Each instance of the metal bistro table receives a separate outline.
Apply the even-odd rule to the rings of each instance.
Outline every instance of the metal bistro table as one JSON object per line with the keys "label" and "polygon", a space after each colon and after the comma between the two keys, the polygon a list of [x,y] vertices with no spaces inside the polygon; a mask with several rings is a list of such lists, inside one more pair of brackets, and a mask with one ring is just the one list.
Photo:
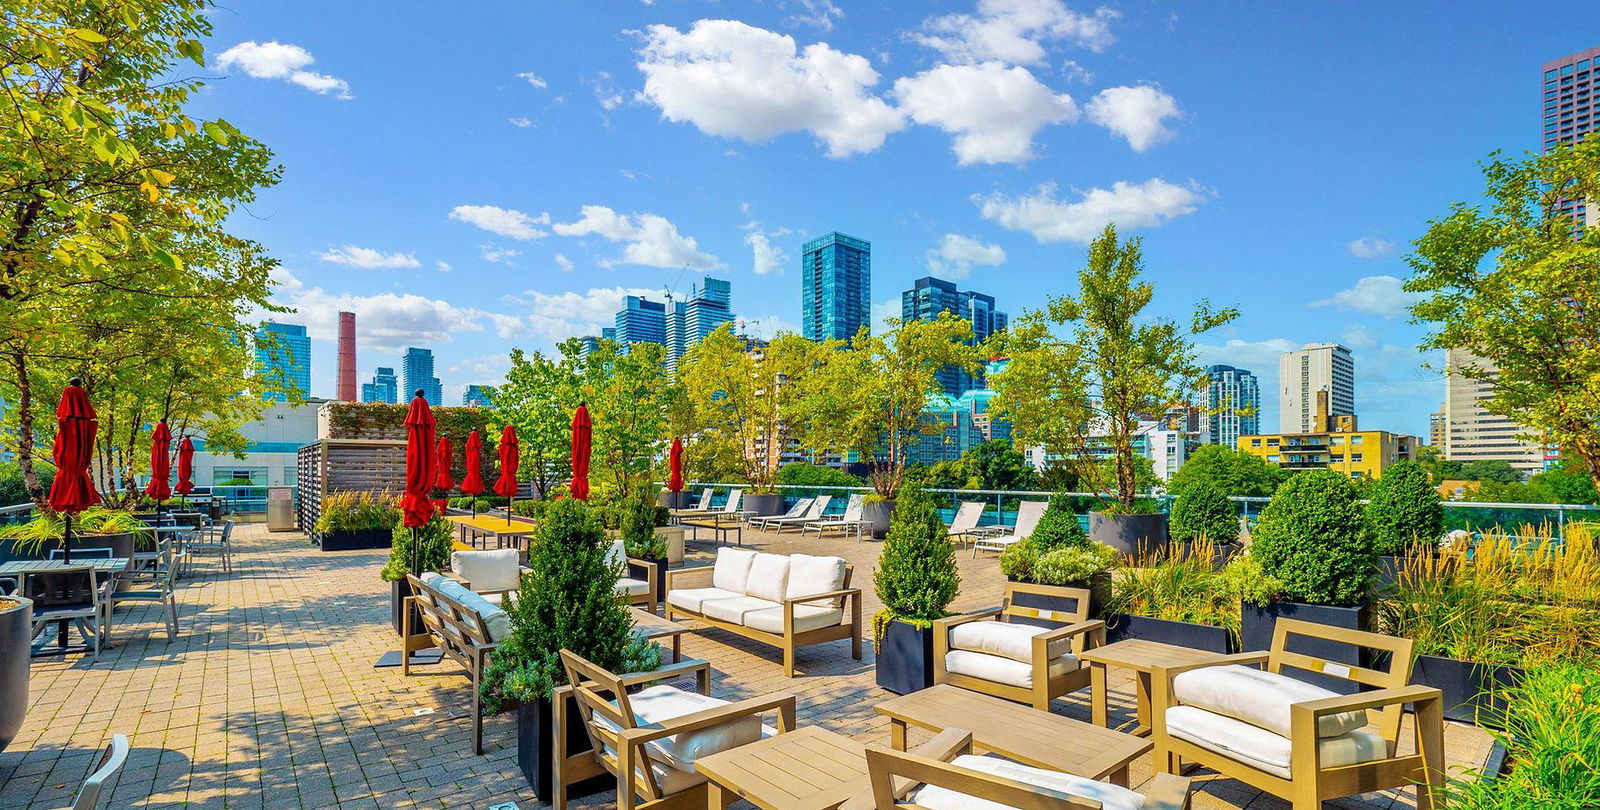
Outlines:
{"label": "metal bistro table", "polygon": [[[184,540],[196,531],[195,527],[187,525],[176,524],[170,525],[147,526],[143,529],[154,534],[158,543],[163,535],[172,535],[180,550]],[[154,562],[159,558],[160,550],[143,552],[137,551],[133,554],[133,566]]]}
{"label": "metal bistro table", "polygon": [[[129,563],[128,558],[87,558],[68,562],[60,560],[19,560],[0,564],[0,577],[9,576],[25,577],[36,574],[46,574],[76,568],[91,567],[97,575],[113,576],[118,572],[126,569]],[[59,620],[57,624],[57,645],[53,648],[36,646],[31,650],[34,657],[65,654],[88,651],[86,645],[68,646],[68,620]],[[19,579],[19,588],[23,585]]]}

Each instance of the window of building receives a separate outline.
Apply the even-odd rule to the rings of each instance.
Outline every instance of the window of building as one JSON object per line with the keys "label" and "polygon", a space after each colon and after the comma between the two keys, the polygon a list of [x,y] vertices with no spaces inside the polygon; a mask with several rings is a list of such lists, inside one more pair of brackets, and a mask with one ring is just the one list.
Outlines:
{"label": "window of building", "polygon": [[1364,443],[1364,436],[1360,435],[1355,435],[1350,437],[1350,445],[1360,445]]}
{"label": "window of building", "polygon": [[1267,460],[1271,463],[1278,463],[1280,460],[1280,456],[1276,455],[1268,455]]}
{"label": "window of building", "polygon": [[264,486],[269,482],[266,468],[224,467],[218,467],[213,469],[213,486]]}
{"label": "window of building", "polygon": [[1351,462],[1355,463],[1359,463],[1363,461],[1363,453],[1353,453],[1350,457]]}
{"label": "window of building", "polygon": [[1251,440],[1251,447],[1261,447],[1261,439],[1256,438]]}
{"label": "window of building", "polygon": [[1276,438],[1269,438],[1267,441],[1267,446],[1272,447],[1276,447],[1280,446],[1280,440]]}

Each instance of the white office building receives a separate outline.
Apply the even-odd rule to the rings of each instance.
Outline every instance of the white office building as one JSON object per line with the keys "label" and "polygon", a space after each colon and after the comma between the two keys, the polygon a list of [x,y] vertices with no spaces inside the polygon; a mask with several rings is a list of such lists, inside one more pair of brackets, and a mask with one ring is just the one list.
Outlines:
{"label": "white office building", "polygon": [[1298,350],[1280,354],[1279,379],[1280,392],[1279,403],[1280,434],[1314,433],[1317,392],[1327,391],[1329,395],[1329,413],[1336,415],[1355,415],[1355,382],[1353,354],[1350,349],[1338,344],[1307,344]]}

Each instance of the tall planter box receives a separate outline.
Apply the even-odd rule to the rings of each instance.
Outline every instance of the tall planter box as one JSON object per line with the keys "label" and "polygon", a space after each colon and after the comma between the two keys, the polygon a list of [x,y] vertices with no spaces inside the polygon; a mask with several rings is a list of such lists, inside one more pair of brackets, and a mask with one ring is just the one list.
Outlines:
{"label": "tall planter box", "polygon": [[30,653],[32,608],[31,600],[18,596],[0,597],[0,751],[4,751],[22,726],[29,702]]}
{"label": "tall planter box", "polygon": [[874,539],[881,539],[886,536],[895,508],[895,501],[890,500],[864,502],[862,506],[862,519],[866,525],[866,530]]}
{"label": "tall planter box", "polygon": [[741,510],[745,515],[754,516],[770,516],[783,514],[785,510],[783,503],[785,497],[780,493],[746,493],[743,497],[741,503]]}
{"label": "tall planter box", "polygon": [[[1275,625],[1279,618],[1293,619],[1353,630],[1365,630],[1368,625],[1370,607],[1365,605],[1351,607],[1318,605],[1281,601],[1275,601],[1265,606],[1242,604],[1241,647],[1243,651],[1265,651],[1271,649]],[[1319,639],[1297,638],[1290,638],[1288,650],[1323,660],[1334,665],[1363,666],[1371,662],[1365,650],[1346,644]],[[1294,677],[1342,694],[1352,694],[1358,690],[1358,685],[1346,679],[1290,668]]]}
{"label": "tall planter box", "polygon": [[1103,512],[1089,512],[1089,533],[1091,538],[1109,546],[1125,557],[1136,557],[1164,548],[1168,539],[1168,517],[1164,514],[1111,514]]}
{"label": "tall planter box", "polygon": [[387,528],[334,532],[317,535],[319,544],[322,551],[369,550],[390,548],[392,544],[392,530]]}
{"label": "tall planter box", "polygon": [[[404,578],[390,583],[392,604],[391,609],[391,618],[395,633],[403,638],[403,614],[405,606],[405,599],[412,595],[411,587],[408,579]],[[414,634],[421,634],[427,631],[422,625],[418,611],[413,607],[411,611],[411,621],[410,626]]]}
{"label": "tall planter box", "polygon": [[896,619],[890,621],[884,626],[875,658],[875,676],[878,687],[902,695],[928,688],[933,685],[933,627],[919,628],[909,623]]}
{"label": "tall planter box", "polygon": [[685,531],[682,526],[660,526],[655,529],[655,534],[665,538],[667,547],[667,561],[673,564],[682,565],[684,558],[684,549]]}
{"label": "tall planter box", "polygon": [[[666,573],[669,567],[667,559],[642,556],[634,556],[630,555],[629,559],[652,563],[657,566],[657,575],[656,592],[650,609],[654,611],[656,605],[664,603],[666,591]],[[630,565],[627,576],[639,579],[644,579],[644,568],[635,569]]]}
{"label": "tall planter box", "polygon": [[1239,650],[1231,635],[1225,628],[1220,627],[1127,614],[1111,614],[1107,619],[1107,643],[1131,639],[1138,639],[1222,654],[1231,654]]}
{"label": "tall planter box", "polygon": [[686,509],[691,505],[691,495],[688,491],[672,492],[668,490],[662,490],[657,497],[657,505],[671,509]]}
{"label": "tall planter box", "polygon": [[[517,765],[541,802],[550,806],[554,797],[554,751],[555,745],[553,700],[547,697],[519,703],[517,709]],[[588,736],[574,699],[565,691],[558,691],[568,703],[565,713],[566,723],[567,757],[592,750]],[[608,773],[568,786],[567,799],[579,798],[615,788],[615,780]]]}
{"label": "tall planter box", "polygon": [[1410,683],[1439,688],[1443,694],[1444,715],[1447,719],[1498,728],[1506,705],[1501,693],[1504,688],[1518,684],[1525,671],[1517,666],[1480,664],[1446,657],[1419,655],[1414,666]]}

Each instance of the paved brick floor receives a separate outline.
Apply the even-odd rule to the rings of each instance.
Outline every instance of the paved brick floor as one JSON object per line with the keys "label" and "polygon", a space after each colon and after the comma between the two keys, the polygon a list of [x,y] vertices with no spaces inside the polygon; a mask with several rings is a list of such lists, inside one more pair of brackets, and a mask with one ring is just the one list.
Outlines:
{"label": "paved brick floor", "polygon": [[[515,765],[515,727],[509,715],[486,721],[486,756],[471,755],[466,681],[450,663],[417,669],[410,679],[370,664],[396,641],[390,626],[388,587],[377,578],[384,552],[319,553],[298,534],[269,534],[259,525],[238,532],[235,571],[225,576],[205,559],[179,588],[180,637],[168,644],[156,609],[140,606],[119,614],[114,647],[92,665],[86,657],[37,661],[32,668],[30,708],[22,733],[0,757],[0,809],[65,806],[99,750],[114,731],[130,735],[134,751],[111,796],[110,807],[293,808],[481,807],[512,800],[524,809],[539,806]],[[870,644],[861,662],[850,659],[847,641],[804,649],[799,656],[800,678],[783,679],[776,650],[716,631],[686,635],[684,653],[713,662],[715,694],[728,697],[787,690],[798,694],[801,720],[872,742],[887,742],[887,728],[870,707],[889,696],[874,687]],[[771,551],[843,554],[856,565],[858,583],[867,590],[866,613],[878,610],[869,582],[878,544],[748,533],[744,543]],[[1286,809],[1286,803],[1202,770],[1196,808]],[[957,610],[997,604],[1001,580],[992,554],[975,559],[960,553],[963,586]],[[1448,761],[1456,766],[1482,762],[1488,737],[1470,727],[1452,725],[1447,732]],[[1409,790],[1329,803],[1333,807],[1389,808],[1412,805]],[[1131,714],[1131,691],[1125,674],[1114,673],[1119,719]],[[1056,712],[1087,721],[1083,695],[1056,702]],[[1135,786],[1150,776],[1148,757],[1133,766]],[[693,556],[708,559],[709,545],[694,546]],[[603,795],[584,804],[610,803]]]}

